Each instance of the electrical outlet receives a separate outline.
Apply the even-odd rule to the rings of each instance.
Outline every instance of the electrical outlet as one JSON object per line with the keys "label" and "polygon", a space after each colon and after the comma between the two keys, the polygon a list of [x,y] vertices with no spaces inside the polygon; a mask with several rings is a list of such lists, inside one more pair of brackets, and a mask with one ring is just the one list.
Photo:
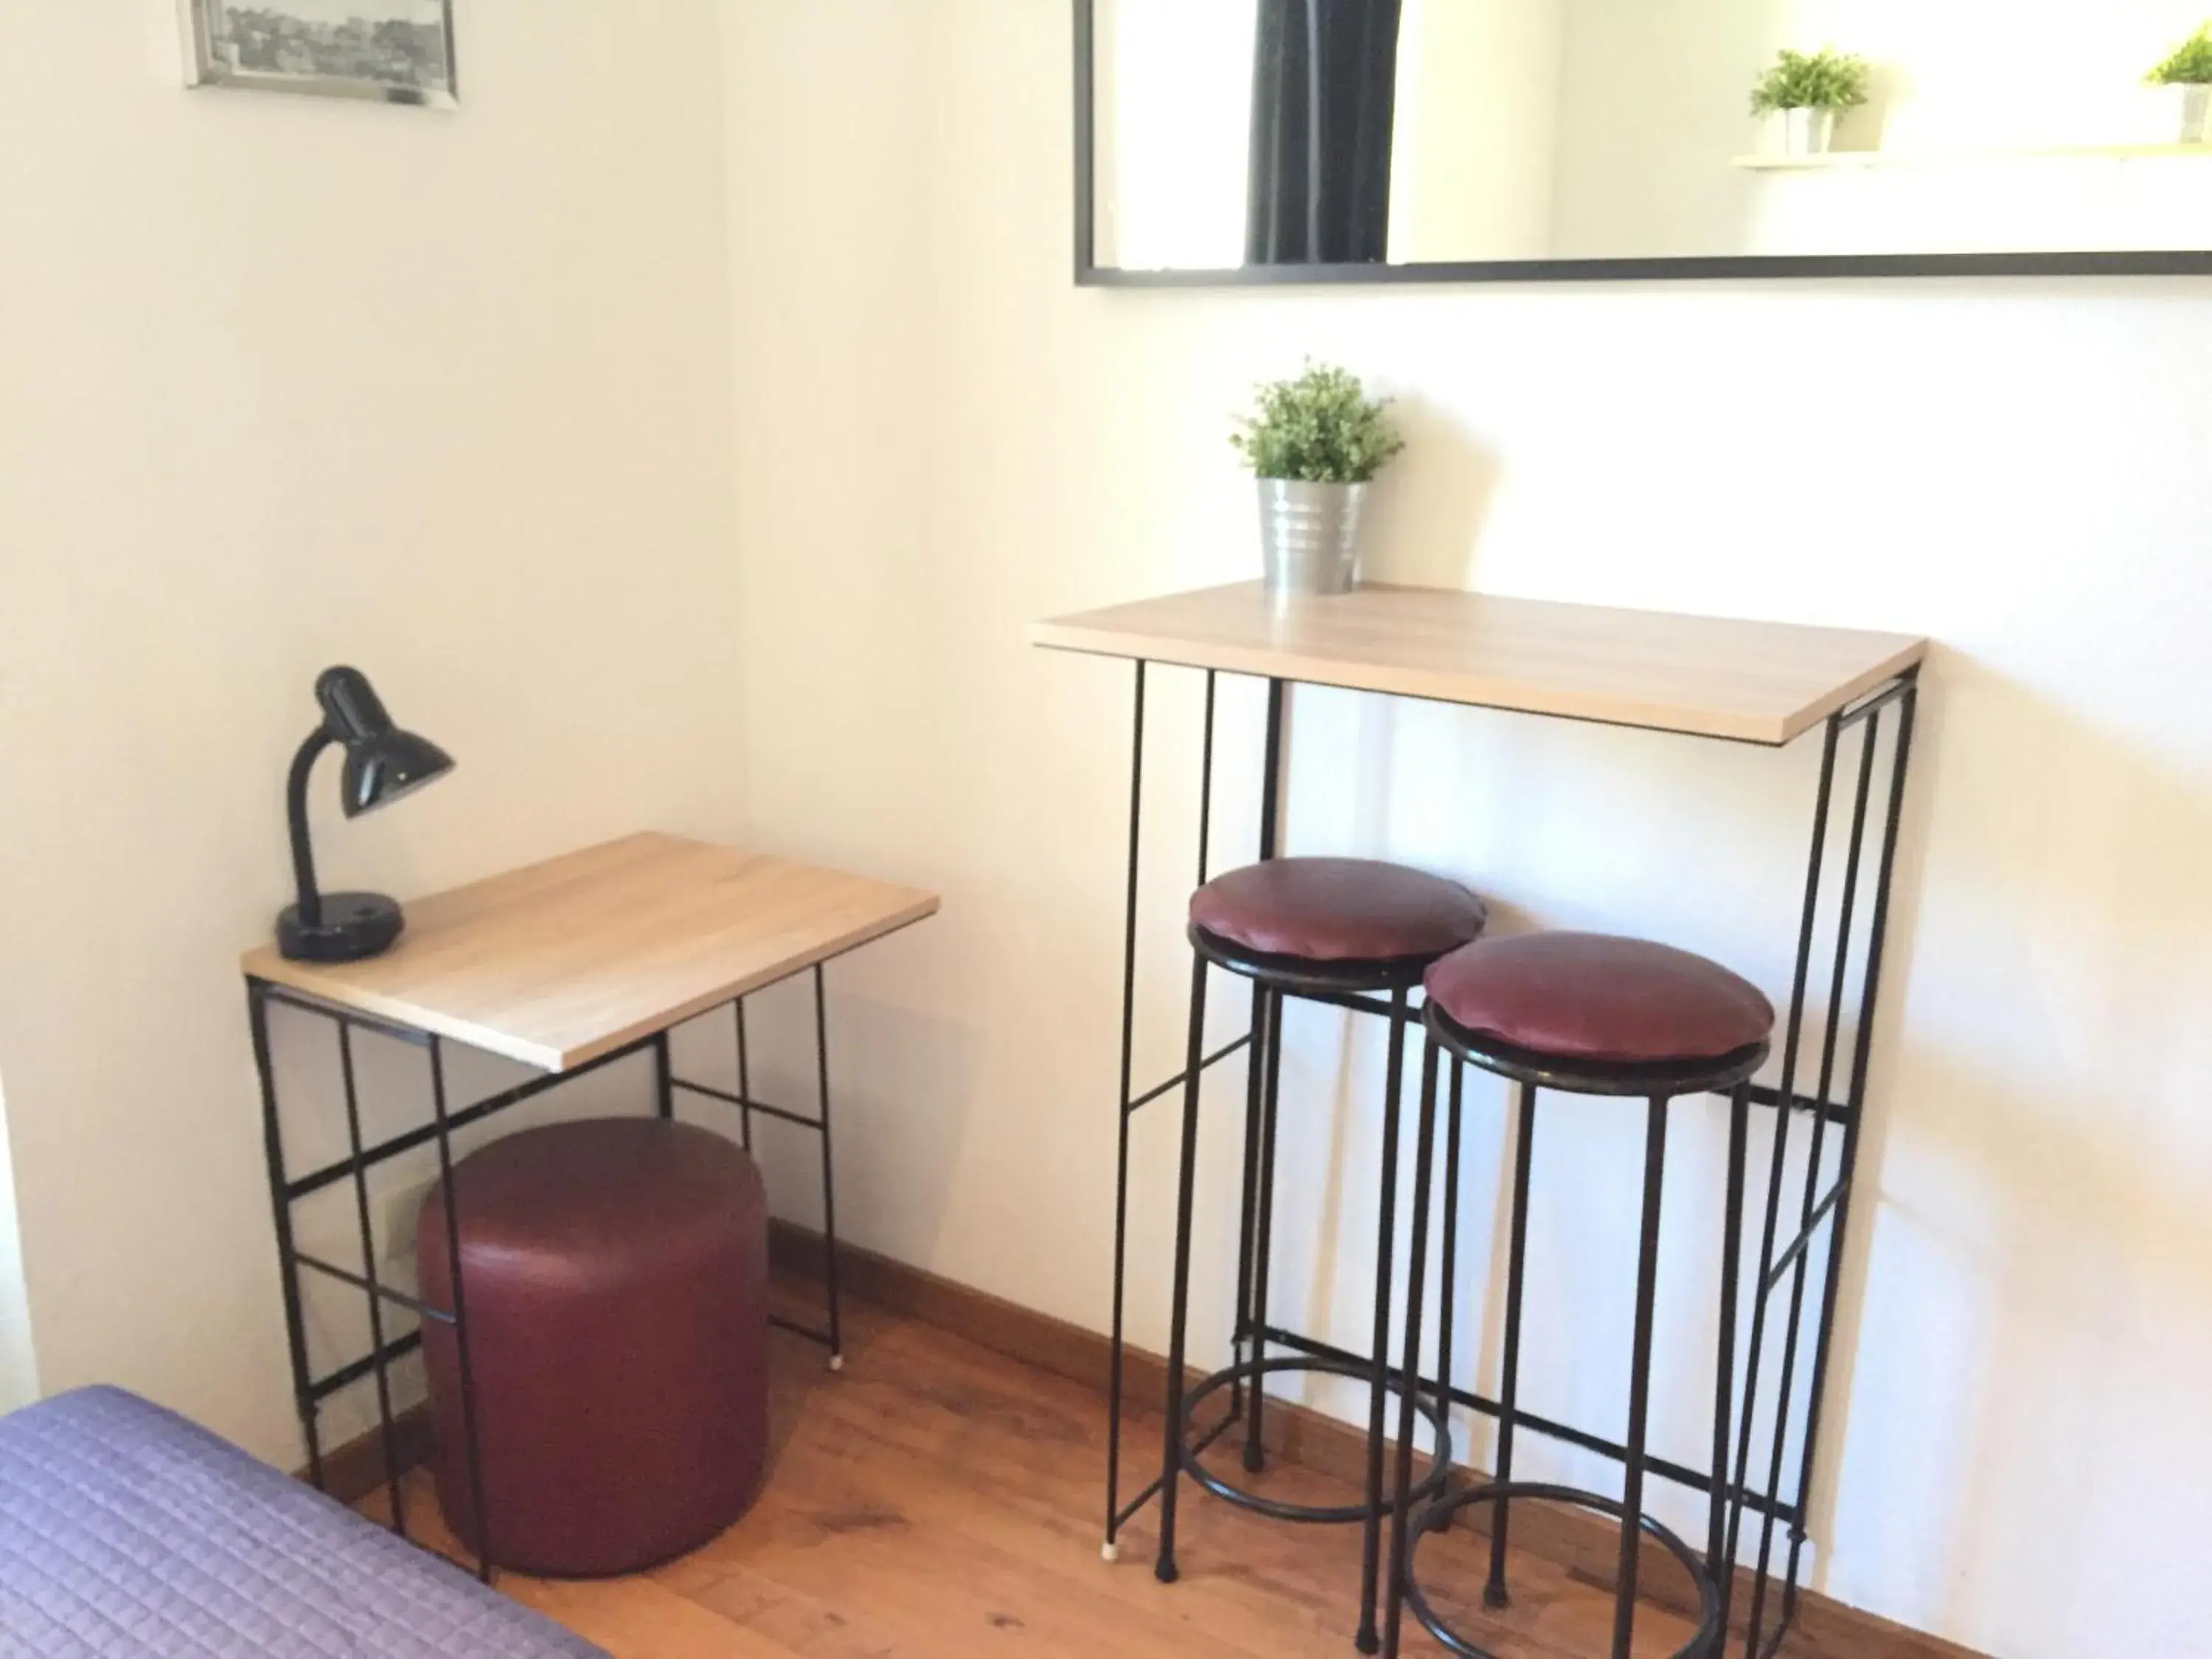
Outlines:
{"label": "electrical outlet", "polygon": [[422,1205],[434,1183],[434,1178],[427,1177],[415,1182],[387,1190],[381,1195],[378,1231],[381,1254],[386,1261],[394,1262],[412,1261],[415,1256],[416,1222]]}

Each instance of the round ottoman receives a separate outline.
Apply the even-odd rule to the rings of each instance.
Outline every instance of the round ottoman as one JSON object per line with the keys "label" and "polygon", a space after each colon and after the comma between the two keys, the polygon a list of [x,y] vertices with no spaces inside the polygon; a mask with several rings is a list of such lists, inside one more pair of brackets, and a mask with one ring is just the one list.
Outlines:
{"label": "round ottoman", "polygon": [[[702,1128],[655,1118],[572,1122],[523,1132],[480,1148],[453,1169],[480,1455],[493,1560],[535,1575],[586,1577],[627,1573],[687,1552],[729,1526],[749,1507],[764,1471],[768,1446],[766,1205],[760,1174],[741,1148]],[[424,1346],[434,1424],[436,1490],[449,1526],[473,1549],[481,1543],[466,1462],[457,1343],[451,1326],[426,1319]],[[422,1295],[434,1306],[452,1307],[443,1185],[425,1199],[416,1230]]]}

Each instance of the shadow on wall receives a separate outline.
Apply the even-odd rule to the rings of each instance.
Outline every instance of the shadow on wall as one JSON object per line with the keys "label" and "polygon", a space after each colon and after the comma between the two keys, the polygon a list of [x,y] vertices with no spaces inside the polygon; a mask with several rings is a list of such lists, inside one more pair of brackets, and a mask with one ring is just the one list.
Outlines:
{"label": "shadow on wall", "polygon": [[[1900,1495],[1952,1512],[1948,1554],[1911,1568],[1945,1626],[2056,1626],[2089,1643],[2118,1583],[2039,1574],[2040,1595],[2019,1595],[2021,1565],[2050,1558],[2054,1522],[2184,1540],[2212,1522],[2212,1499],[2185,1493],[2191,1521],[2102,1476],[2094,1447],[2107,1436],[2154,1439],[2187,1468],[2212,1364],[2212,1214],[2203,1196],[2209,1149],[2191,1082],[2212,1066],[2203,1000],[2212,990],[2212,789],[2124,737],[1959,654],[1942,651],[1910,809],[1861,1168],[1877,1201],[1852,1219],[1814,1513],[1815,1537],[1833,1536],[1839,1516]],[[1905,1009],[1919,974],[1936,984],[1981,983],[1971,1006],[1919,1000]],[[2005,1452],[2045,1436],[2053,1455],[2027,1468]],[[1941,768],[1969,786],[1929,799]]]}
{"label": "shadow on wall", "polygon": [[[961,1123],[976,1095],[982,1063],[982,1037],[977,1028],[838,988],[833,966],[827,1012],[830,1102],[836,1146],[845,1153],[836,1180],[841,1241],[929,1267],[949,1209],[954,1169],[967,1146]],[[754,1097],[810,1117],[819,1106],[812,993],[803,974],[747,999],[747,1065]],[[817,1138],[806,1131],[759,1115],[753,1122],[753,1143],[775,1217],[815,1231],[823,1224]],[[725,1010],[681,1028],[678,1073],[726,1088],[737,1082],[734,1020]],[[708,1099],[679,1096],[679,1114],[737,1136],[736,1110]],[[886,1232],[886,1221],[896,1217],[929,1218],[938,1231],[921,1239]]]}
{"label": "shadow on wall", "polygon": [[1413,398],[1393,404],[1393,416],[1408,444],[1405,455],[1378,478],[1370,508],[1372,516],[1363,574],[1364,580],[1391,584],[1452,588],[1472,587],[1476,552],[1503,475],[1499,462],[1447,412],[1431,404]]}

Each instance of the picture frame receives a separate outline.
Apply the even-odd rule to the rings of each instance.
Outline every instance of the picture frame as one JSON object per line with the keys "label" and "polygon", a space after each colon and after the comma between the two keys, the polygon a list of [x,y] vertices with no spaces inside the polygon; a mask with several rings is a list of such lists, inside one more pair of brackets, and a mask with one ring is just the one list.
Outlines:
{"label": "picture frame", "polygon": [[343,97],[449,110],[458,107],[452,0],[180,0],[188,86],[222,87]]}

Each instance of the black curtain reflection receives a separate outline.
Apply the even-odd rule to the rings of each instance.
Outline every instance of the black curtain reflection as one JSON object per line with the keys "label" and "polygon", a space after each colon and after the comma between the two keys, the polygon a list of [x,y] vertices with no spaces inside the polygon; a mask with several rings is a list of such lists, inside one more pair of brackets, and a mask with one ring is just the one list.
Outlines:
{"label": "black curtain reflection", "polygon": [[1402,0],[1260,0],[1246,258],[1249,264],[1380,263],[1386,260],[1397,53]]}

